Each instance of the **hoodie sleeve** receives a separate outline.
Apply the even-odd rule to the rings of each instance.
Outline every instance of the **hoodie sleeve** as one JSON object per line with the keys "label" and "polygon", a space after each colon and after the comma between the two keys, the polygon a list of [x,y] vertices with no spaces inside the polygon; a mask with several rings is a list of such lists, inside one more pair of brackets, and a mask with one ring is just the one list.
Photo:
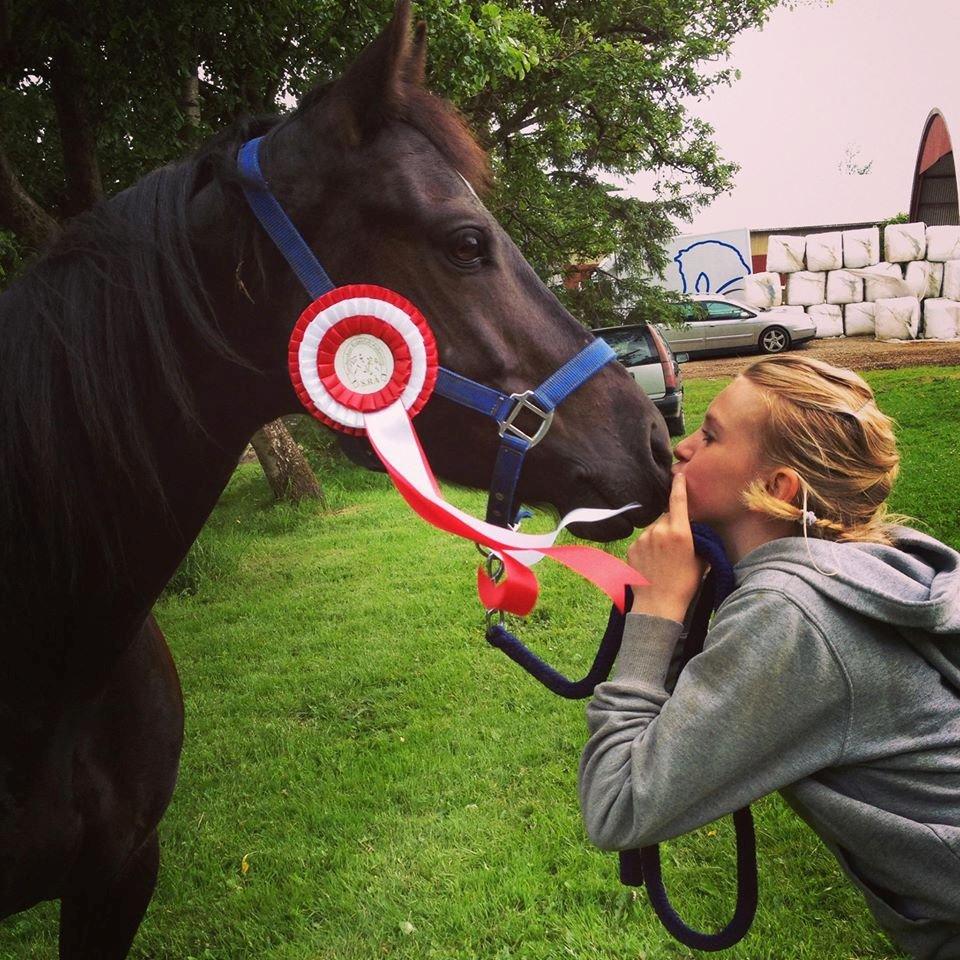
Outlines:
{"label": "hoodie sleeve", "polygon": [[581,757],[579,780],[580,803],[589,837],[600,849],[626,849],[652,844],[693,830],[834,763],[842,757],[852,705],[851,684],[831,644],[788,596],[772,589],[741,589],[726,602],[713,623],[703,652],[691,660],[680,676],[671,696],[663,686],[677,625],[670,642],[670,621],[644,616],[629,617],[613,679],[597,686],[586,712],[590,738]]}

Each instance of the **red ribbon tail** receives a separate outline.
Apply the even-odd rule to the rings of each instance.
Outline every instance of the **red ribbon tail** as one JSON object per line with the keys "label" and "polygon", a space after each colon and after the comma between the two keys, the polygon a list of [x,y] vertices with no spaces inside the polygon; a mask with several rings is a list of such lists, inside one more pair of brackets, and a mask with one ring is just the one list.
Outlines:
{"label": "red ribbon tail", "polygon": [[593,583],[610,598],[620,613],[624,613],[626,602],[626,585],[644,586],[650,583],[639,572],[618,558],[596,548],[578,545],[565,545],[543,548],[540,552],[553,558]]}

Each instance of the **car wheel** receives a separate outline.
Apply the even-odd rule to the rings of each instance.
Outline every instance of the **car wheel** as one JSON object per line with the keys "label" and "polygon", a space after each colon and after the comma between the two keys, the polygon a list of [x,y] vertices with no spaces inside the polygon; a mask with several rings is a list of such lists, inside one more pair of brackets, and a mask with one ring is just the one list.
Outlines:
{"label": "car wheel", "polygon": [[773,354],[781,352],[789,348],[791,342],[789,333],[783,327],[777,326],[772,326],[765,329],[761,334],[759,338],[759,345],[760,351],[766,354]]}
{"label": "car wheel", "polygon": [[682,412],[675,416],[665,418],[665,422],[667,426],[670,437],[683,437],[686,433],[685,420],[684,413]]}

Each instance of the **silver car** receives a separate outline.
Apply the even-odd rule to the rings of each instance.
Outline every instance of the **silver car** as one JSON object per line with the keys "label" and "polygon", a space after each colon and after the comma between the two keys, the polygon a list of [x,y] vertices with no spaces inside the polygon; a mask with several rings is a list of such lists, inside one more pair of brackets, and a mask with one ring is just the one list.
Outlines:
{"label": "silver car", "polygon": [[679,365],[665,340],[651,324],[641,324],[597,329],[592,331],[597,336],[607,341],[614,348],[618,359],[627,369],[639,386],[653,401],[665,420],[670,436],[682,436],[686,433],[683,405],[683,383]]}
{"label": "silver car", "polygon": [[816,331],[815,323],[805,313],[779,308],[763,311],[748,307],[726,297],[715,295],[696,295],[690,297],[688,303],[682,308],[685,322],[678,327],[660,326],[661,332],[679,359],[685,359],[682,355],[693,356],[758,349],[762,353],[772,354],[781,352],[813,338]]}

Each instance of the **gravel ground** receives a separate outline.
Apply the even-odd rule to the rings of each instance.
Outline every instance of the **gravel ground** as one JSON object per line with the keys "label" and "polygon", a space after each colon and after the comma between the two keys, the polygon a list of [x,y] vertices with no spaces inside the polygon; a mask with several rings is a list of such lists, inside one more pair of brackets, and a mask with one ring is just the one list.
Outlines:
{"label": "gravel ground", "polygon": [[[860,371],[931,365],[960,365],[960,341],[878,341],[865,338],[835,338],[822,340],[814,340],[796,349],[809,356],[813,356],[834,364]],[[684,378],[705,378],[709,379],[732,377],[759,356],[755,353],[736,356],[690,360],[682,365]]]}

